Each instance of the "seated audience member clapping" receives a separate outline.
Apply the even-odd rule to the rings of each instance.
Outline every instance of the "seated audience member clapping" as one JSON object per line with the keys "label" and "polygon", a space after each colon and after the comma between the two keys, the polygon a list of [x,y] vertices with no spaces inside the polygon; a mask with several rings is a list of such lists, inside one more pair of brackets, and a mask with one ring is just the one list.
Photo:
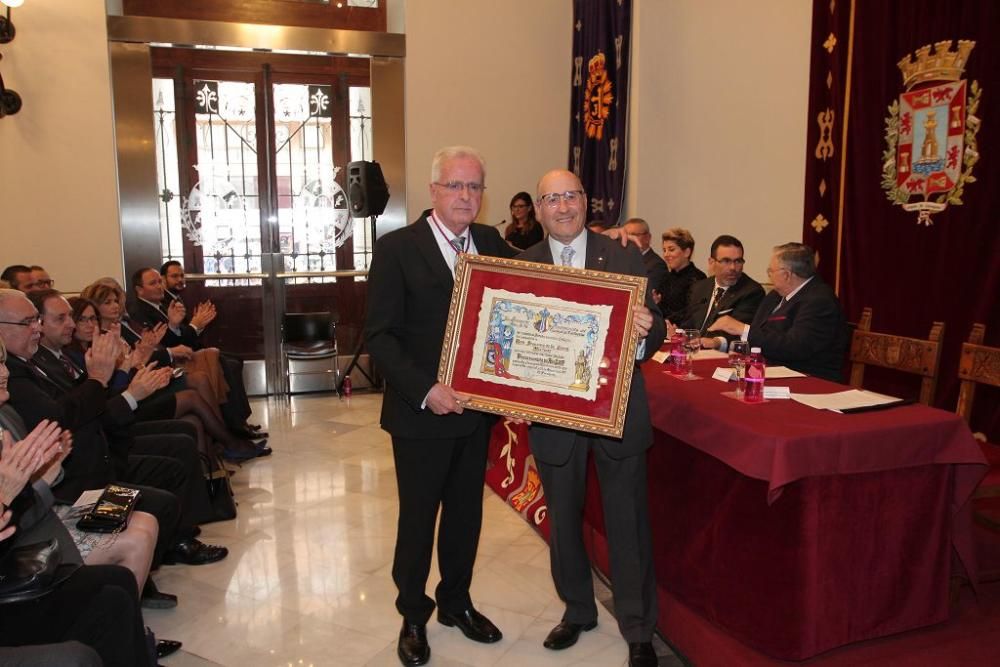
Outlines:
{"label": "seated audience member clapping", "polygon": [[[218,413],[219,418],[225,421],[223,407],[231,403],[230,392],[239,392],[246,403],[245,390],[243,386],[241,363],[238,372],[227,373],[225,363],[218,348],[201,346],[198,330],[187,322],[187,310],[181,299],[166,299],[163,279],[160,273],[151,268],[142,268],[132,275],[133,299],[129,313],[130,322],[145,329],[165,323],[168,328],[162,344],[170,351],[182,350],[188,358],[184,363],[185,370],[202,373],[209,381],[215,399],[212,403]],[[245,418],[236,423],[234,419],[229,424],[234,433],[248,437],[258,437],[246,426]],[[214,317],[214,307],[203,304],[196,311],[199,321],[207,325]],[[249,416],[249,403],[246,404],[246,416]]]}
{"label": "seated audience member clapping", "polygon": [[848,339],[846,326],[839,302],[832,289],[815,273],[815,254],[809,246],[792,242],[775,247],[766,273],[775,287],[761,302],[751,323],[747,324],[729,316],[720,317],[712,327],[747,340],[753,346],[760,347],[769,364],[786,366],[797,371],[838,382],[842,380],[841,371]]}
{"label": "seated audience member clapping", "polygon": [[751,322],[764,293],[762,286],[742,271],[745,263],[743,245],[737,238],[729,235],[721,235],[711,245],[709,264],[714,275],[694,283],[689,296],[688,317],[676,325],[686,329],[697,329],[702,331],[702,348],[727,350],[729,341],[740,337],[716,328],[715,323],[718,318],[725,316],[747,323]]}
{"label": "seated audience member clapping", "polygon": [[99,489],[116,480],[141,491],[137,509],[153,514],[158,520],[160,532],[154,561],[200,564],[220,560],[229,553],[225,548],[206,545],[194,539],[194,523],[209,505],[201,474],[201,464],[193,445],[176,445],[178,439],[166,436],[133,440],[125,428],[131,421],[135,398],[126,393],[109,397],[107,385],[114,371],[119,348],[116,339],[107,333],[97,337],[85,358],[87,377],[71,387],[52,380],[33,361],[41,336],[41,319],[36,308],[21,292],[0,289],[0,334],[7,347],[6,365],[11,374],[8,383],[11,403],[30,429],[46,418],[73,432],[75,454],[63,462],[65,476],[54,492],[60,500],[73,503],[84,490]]}
{"label": "seated audience member clapping", "polygon": [[663,256],[668,268],[662,296],[659,304],[663,316],[670,322],[684,321],[689,317],[688,309],[690,289],[696,281],[704,279],[706,275],[691,262],[695,242],[689,230],[678,228],[672,228],[663,233],[662,238]]}
{"label": "seated audience member clapping", "polygon": [[[198,434],[198,448],[202,453],[213,454],[217,450],[209,443],[209,438],[217,442],[224,457],[236,461],[248,460],[270,452],[269,448],[258,446],[250,440],[240,438],[229,432],[211,408],[198,393],[190,389],[183,389],[183,380],[173,380],[180,387],[166,388],[139,402],[135,415],[140,420],[183,419],[193,420]],[[80,297],[73,297],[68,304],[75,326],[71,328],[65,322],[60,329],[56,323],[48,325],[43,317],[43,338],[38,355],[44,359],[56,356],[55,348],[61,346],[59,353],[64,353],[73,365],[81,366],[87,350],[91,345],[97,330],[97,308],[92,302]],[[143,371],[154,336],[147,330],[141,334],[135,348],[122,353],[116,372],[111,381],[111,387],[119,386],[133,374]],[[35,306],[44,314],[50,305],[57,312],[51,316],[58,319],[68,309],[61,302],[47,298]],[[84,375],[81,369],[73,379],[78,379]],[[112,331],[118,326],[111,323]],[[58,368],[53,372],[58,375]]]}
{"label": "seated audience member clapping", "polygon": [[[0,664],[113,665],[151,665],[144,626],[138,603],[138,589],[135,573],[118,565],[87,565],[79,566],[65,581],[55,581],[46,594],[36,599],[0,604],[0,648]],[[51,510],[52,500],[49,484],[58,478],[58,463],[66,454],[69,440],[56,424],[44,420],[31,432],[16,442],[8,430],[0,454],[0,555],[10,549],[56,539],[60,561],[68,566],[81,563],[81,555],[63,525]],[[0,419],[6,428],[17,429],[20,425],[17,416],[4,404],[7,396],[5,367],[0,366]],[[163,642],[158,648],[160,657],[180,649],[180,642]],[[77,644],[89,647],[101,657],[96,663]],[[50,662],[20,662],[46,657]],[[34,646],[33,650],[8,648]]]}
{"label": "seated audience member clapping", "polygon": [[[247,423],[252,411],[249,402],[243,377],[243,360],[235,355],[220,351],[219,357],[224,377],[229,387],[229,391],[226,402],[220,406],[226,426],[235,434],[255,439],[268,437],[261,426]],[[179,261],[171,260],[163,264],[160,269],[163,282],[164,296],[160,303],[160,310],[166,312],[174,300],[184,304],[183,296],[187,286],[184,268]],[[204,301],[195,307],[192,314],[183,321],[190,326],[196,335],[196,346],[201,347],[200,338],[204,330],[217,318],[217,309],[211,301]],[[185,306],[187,312],[192,312]]]}

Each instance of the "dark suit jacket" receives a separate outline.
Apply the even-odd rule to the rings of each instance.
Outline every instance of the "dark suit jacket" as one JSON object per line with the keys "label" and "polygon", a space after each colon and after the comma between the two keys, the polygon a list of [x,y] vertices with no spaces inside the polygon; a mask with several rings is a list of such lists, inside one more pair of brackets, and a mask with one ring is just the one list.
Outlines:
{"label": "dark suit jacket", "polygon": [[[140,299],[135,299],[129,310],[130,321],[134,324],[139,324],[143,330],[153,327],[161,323],[167,324],[169,320],[168,316],[160,309]],[[181,324],[178,334],[168,328],[161,343],[164,347],[168,348],[180,345],[185,345],[195,350],[200,349],[200,341],[196,330],[188,324]]]}
{"label": "dark suit jacket", "polygon": [[[15,356],[8,355],[6,363],[11,375],[8,384],[11,405],[22,418],[29,432],[43,419],[55,420],[62,427],[72,431],[74,440],[73,453],[64,461],[65,479],[56,489],[56,496],[72,503],[83,490],[101,488],[124,472],[127,465],[128,449],[110,443],[102,427],[102,418],[108,410],[116,411],[112,418],[119,423],[126,423],[131,417],[131,411],[124,399],[108,404],[105,388],[95,380],[86,380],[68,391]],[[128,410],[128,414],[118,413],[122,409]]]}
{"label": "dark suit jacket", "polygon": [[646,275],[648,279],[649,288],[657,291],[662,296],[666,288],[665,284],[667,280],[668,268],[664,260],[651,248],[649,251],[641,255],[646,271]]}
{"label": "dark suit jacket", "polygon": [[[437,381],[437,373],[454,282],[452,274],[434,238],[434,232],[423,217],[412,224],[384,235],[376,241],[368,279],[368,304],[364,334],[370,354],[386,381],[381,417],[381,427],[394,436],[405,438],[452,438],[468,435],[476,429],[484,415],[475,411],[440,416],[420,407],[427,394]],[[484,255],[511,257],[515,252],[492,227],[473,223],[470,228],[477,253]]]}
{"label": "dark suit jacket", "polygon": [[777,312],[773,312],[782,297],[772,290],[760,303],[749,330],[749,341],[752,346],[760,347],[765,358],[769,364],[786,366],[798,371],[838,382],[842,381],[841,371],[848,339],[844,318],[837,298],[832,289],[817,275]]}
{"label": "dark suit jacket", "polygon": [[[632,377],[622,440],[592,436],[610,457],[617,459],[635,455],[647,449],[652,444],[652,431],[647,397],[641,372],[636,368]],[[633,244],[623,249],[619,242],[588,230],[585,268],[634,276],[645,276],[645,268],[638,250]],[[535,423],[530,430],[531,447],[535,457],[546,463],[560,466],[569,459],[577,432],[570,430]],[[653,314],[654,322],[645,340],[644,360],[650,358],[659,348],[665,336],[665,323],[653,301],[647,284],[646,305]],[[548,264],[554,264],[548,241],[536,245],[519,255],[518,259]]]}
{"label": "dark suit jacket", "polygon": [[[707,310],[715,288],[715,277],[709,277],[694,283],[691,289],[688,309],[690,314],[679,326],[686,328],[698,328],[710,326],[719,316],[720,311],[729,311],[724,313],[744,323],[751,323],[764,294],[764,290],[760,284],[744,273],[737,282],[726,290],[718,303],[714,305],[712,315],[706,320]],[[704,335],[708,337],[725,337],[728,341],[740,338],[721,331],[707,330]]]}

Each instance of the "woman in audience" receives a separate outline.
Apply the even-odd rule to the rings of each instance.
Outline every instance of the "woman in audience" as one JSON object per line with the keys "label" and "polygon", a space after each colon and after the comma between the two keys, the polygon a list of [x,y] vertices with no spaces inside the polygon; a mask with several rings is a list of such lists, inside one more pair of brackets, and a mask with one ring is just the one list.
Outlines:
{"label": "woman in audience", "polygon": [[[33,600],[0,603],[0,646],[7,647],[77,641],[93,648],[107,666],[152,665],[139,605],[136,573],[118,565],[84,565],[42,597]],[[45,421],[15,443],[19,417],[4,404],[8,400],[6,366],[0,362],[0,415],[5,431],[0,459],[0,543],[0,552],[56,538],[62,562],[69,565],[79,564],[82,559],[73,541],[51,509],[52,498],[48,483],[57,481],[61,461],[67,454],[69,439],[56,424]],[[53,659],[60,659],[65,655],[80,655],[75,651],[65,654],[62,648],[53,650]],[[118,535],[119,539],[130,540],[127,529]],[[133,550],[142,548],[141,540],[132,543]],[[181,646],[175,642],[170,644],[175,651]],[[152,543],[147,551],[151,559]],[[0,351],[5,361],[5,348]],[[37,477],[35,484],[27,483]]]}
{"label": "woman in audience", "polygon": [[669,322],[676,323],[686,319],[690,289],[693,283],[707,276],[691,262],[695,242],[690,232],[682,228],[672,228],[663,233],[662,238],[664,259],[668,267],[667,279],[664,283],[664,293],[659,304],[663,315]]}
{"label": "woman in audience", "polygon": [[[199,438],[199,449],[208,456],[215,453],[208,440],[206,433],[222,446],[224,457],[237,462],[269,454],[271,450],[265,447],[258,447],[253,441],[240,438],[232,434],[199,393],[191,389],[183,388],[183,382],[175,380],[173,388],[168,387],[155,393],[140,403],[136,415],[139,420],[175,419],[185,418],[195,424]],[[84,356],[98,330],[98,319],[103,327],[116,327],[115,296],[111,288],[101,286],[91,292],[105,297],[105,305],[103,309],[92,301],[83,297],[73,297],[69,299],[75,323],[74,341],[66,353],[81,367],[85,367]],[[143,350],[151,345],[150,332],[144,332],[135,345],[128,353],[124,351],[116,374],[111,383],[112,388],[124,389],[132,372],[146,363],[148,356]]]}
{"label": "woman in audience", "polygon": [[510,203],[511,223],[506,227],[505,238],[510,245],[519,250],[525,250],[543,239],[544,232],[540,224],[535,218],[532,199],[527,192],[519,192],[512,199]]}
{"label": "woman in audience", "polygon": [[[177,347],[172,352],[159,348],[151,358],[162,366],[171,365],[185,368],[186,384],[199,393],[221,421],[222,415],[218,406],[226,400],[227,387],[220,368],[216,362],[214,376],[210,375],[213,371],[211,364],[197,363],[198,369],[184,367],[193,351],[186,348],[182,351]],[[133,348],[142,340],[142,332],[135,330],[125,319],[125,301],[120,287],[110,285],[105,282],[95,282],[85,288],[81,293],[81,298],[88,299],[94,303],[98,310],[100,329],[105,331],[119,324],[122,338]],[[158,332],[161,338],[164,330],[158,328],[150,331]]]}
{"label": "woman in audience", "polygon": [[[60,539],[61,547],[74,552],[72,560],[93,565],[105,564],[122,565],[134,573],[138,590],[143,590],[149,572],[158,533],[158,525],[154,516],[144,512],[134,512],[128,527],[116,535],[107,535],[83,532],[70,525],[68,536],[56,516],[60,515],[70,517],[74,525],[80,514],[62,506],[53,514],[54,498],[51,490],[62,478],[62,462],[72,451],[71,433],[59,429],[58,425],[44,420],[28,435],[19,415],[8,405],[6,349],[0,339],[0,426],[4,431],[0,461],[0,478],[11,475],[11,462],[5,453],[22,441],[51,438],[53,432],[59,441],[58,453],[39,469],[39,474],[31,486],[25,488],[33,510],[21,514],[18,523],[19,541],[28,544],[52,537],[70,537],[73,542],[64,544],[65,539]],[[0,484],[0,502],[10,506],[14,499],[5,497]]]}

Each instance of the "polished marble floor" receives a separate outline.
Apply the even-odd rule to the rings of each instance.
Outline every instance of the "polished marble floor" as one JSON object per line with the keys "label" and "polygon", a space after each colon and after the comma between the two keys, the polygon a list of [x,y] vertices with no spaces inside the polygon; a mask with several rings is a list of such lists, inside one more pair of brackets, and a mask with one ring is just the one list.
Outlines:
{"label": "polished marble floor", "polygon": [[[399,665],[395,649],[400,620],[393,606],[395,591],[390,574],[398,507],[389,437],[377,426],[381,395],[355,395],[348,404],[331,395],[294,396],[289,403],[259,400],[254,403],[254,415],[270,432],[274,456],[244,465],[233,478],[240,514],[235,521],[206,525],[201,540],[228,546],[230,557],[218,563],[199,567],[166,566],[153,576],[161,590],[180,595],[180,605],[174,610],[145,611],[146,621],[160,637],[184,641],[183,651],[163,661],[169,667],[213,665],[255,666]],[[484,524],[472,593],[475,604],[503,630],[504,640],[494,645],[477,644],[433,620],[427,625],[433,665],[550,665],[619,666],[626,663],[627,648],[610,613],[601,605],[598,629],[582,635],[578,645],[557,653],[540,646],[545,635],[560,618],[563,608],[550,580],[547,548],[543,540],[489,490],[484,490]],[[660,665],[679,664],[675,656],[663,655]],[[433,568],[428,591],[438,582]]]}

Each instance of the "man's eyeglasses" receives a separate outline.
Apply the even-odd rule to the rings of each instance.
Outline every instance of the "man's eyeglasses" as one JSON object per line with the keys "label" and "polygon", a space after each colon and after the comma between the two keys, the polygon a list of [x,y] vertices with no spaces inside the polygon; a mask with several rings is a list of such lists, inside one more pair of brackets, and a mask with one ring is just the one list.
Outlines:
{"label": "man's eyeglasses", "polygon": [[42,317],[37,315],[35,316],[27,317],[22,320],[18,321],[0,321],[0,324],[6,324],[10,325],[19,326],[29,327],[36,324],[40,325],[42,321]]}
{"label": "man's eyeglasses", "polygon": [[713,258],[714,262],[721,264],[725,267],[730,267],[734,265],[740,267],[745,266],[745,259],[741,258],[734,259],[728,258],[717,259]]}
{"label": "man's eyeglasses", "polygon": [[562,200],[568,205],[573,205],[583,200],[584,193],[582,190],[574,190],[561,193],[548,193],[539,197],[538,202],[549,208],[557,208]]}
{"label": "man's eyeglasses", "polygon": [[454,194],[458,194],[467,189],[470,195],[480,195],[486,188],[486,186],[480,183],[471,182],[467,183],[456,181],[449,181],[451,182],[443,183],[435,182],[434,184],[445,189],[450,193]]}
{"label": "man's eyeglasses", "polygon": [[54,286],[54,279],[41,279],[36,281],[35,282],[35,286],[40,288],[44,288],[48,289]]}

